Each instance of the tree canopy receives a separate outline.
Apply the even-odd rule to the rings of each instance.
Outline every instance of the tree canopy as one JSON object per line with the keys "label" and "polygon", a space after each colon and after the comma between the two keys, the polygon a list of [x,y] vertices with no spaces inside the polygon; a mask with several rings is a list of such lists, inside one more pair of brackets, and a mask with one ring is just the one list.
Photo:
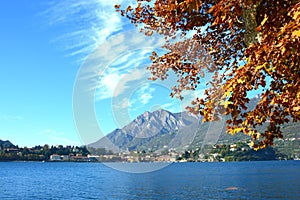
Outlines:
{"label": "tree canopy", "polygon": [[[144,34],[151,36],[154,32],[165,36],[166,43],[163,47],[168,51],[163,56],[154,51],[151,57],[152,65],[148,67],[152,74],[152,79],[166,79],[171,70],[178,76],[177,84],[172,88],[171,96],[182,98],[181,94],[185,90],[195,90],[200,83],[201,79],[209,74],[213,74],[213,79],[208,83],[204,98],[196,98],[187,109],[194,113],[200,113],[203,117],[203,121],[219,120],[221,116],[229,116],[226,122],[227,132],[231,134],[242,132],[252,137],[254,149],[264,148],[273,144],[274,139],[283,137],[280,126],[291,121],[297,122],[300,118],[300,0],[167,0],[138,0],[136,7],[128,6],[122,9],[120,5],[115,6],[116,10],[140,28]],[[249,91],[255,91],[260,94],[260,100],[254,109],[250,110],[246,106],[250,99]],[[265,124],[269,126],[259,133],[258,128]]]}

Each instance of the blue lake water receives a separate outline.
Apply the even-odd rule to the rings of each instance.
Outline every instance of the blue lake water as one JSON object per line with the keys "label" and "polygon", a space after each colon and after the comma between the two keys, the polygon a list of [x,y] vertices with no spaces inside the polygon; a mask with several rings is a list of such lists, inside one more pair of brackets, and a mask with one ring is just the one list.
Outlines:
{"label": "blue lake water", "polygon": [[137,174],[121,172],[110,168],[100,163],[51,163],[29,162],[0,162],[0,199],[115,199],[300,199],[300,161],[272,161],[270,162],[241,162],[219,163],[174,163],[160,170],[154,172]]}

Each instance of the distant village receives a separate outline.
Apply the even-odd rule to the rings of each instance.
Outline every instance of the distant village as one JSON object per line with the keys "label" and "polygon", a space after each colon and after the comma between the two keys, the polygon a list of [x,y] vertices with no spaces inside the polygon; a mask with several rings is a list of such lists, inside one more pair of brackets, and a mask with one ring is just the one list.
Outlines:
{"label": "distant village", "polygon": [[[236,161],[267,160],[299,160],[300,156],[300,150],[295,147],[293,153],[283,153],[276,148],[271,147],[258,151],[254,151],[249,145],[249,141],[245,141],[232,144],[219,144],[207,147],[203,149],[199,148],[178,152],[174,149],[165,149],[161,151],[126,151],[118,153],[114,153],[103,148],[88,148],[84,146],[79,147],[77,146],[61,146],[63,145],[51,146],[47,145],[41,146],[36,146],[32,148],[14,146],[5,147],[0,145],[0,161],[26,161],[61,162],[213,162]],[[290,140],[290,142],[300,142],[300,140],[296,139],[294,140]],[[283,143],[288,145],[288,142]]]}

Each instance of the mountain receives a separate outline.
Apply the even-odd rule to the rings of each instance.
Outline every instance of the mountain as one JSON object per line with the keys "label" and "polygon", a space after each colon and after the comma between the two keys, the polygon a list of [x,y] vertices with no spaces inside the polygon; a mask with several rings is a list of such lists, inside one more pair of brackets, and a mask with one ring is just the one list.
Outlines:
{"label": "mountain", "polygon": [[[126,151],[126,150],[162,151],[166,149],[173,149],[177,151],[181,151],[201,146],[205,144],[216,144],[221,139],[222,142],[230,142],[233,137],[225,133],[225,119],[220,122],[202,123],[202,118],[188,113],[189,112],[173,113],[162,109],[152,112],[146,112],[139,116],[126,126],[121,129],[117,129],[96,142],[89,145],[89,147],[100,148],[105,148],[114,152]],[[249,139],[249,137],[242,134],[239,138],[241,140]]]}
{"label": "mountain", "polygon": [[13,148],[16,146],[14,145],[9,141],[8,140],[4,141],[0,140],[0,150],[4,148]]}
{"label": "mountain", "polygon": [[87,146],[98,148],[98,147],[109,149],[114,151],[131,150],[157,150],[162,148],[167,145],[169,148],[173,148],[176,146],[182,146],[186,145],[191,142],[190,140],[191,136],[194,136],[198,127],[199,121],[199,116],[191,115],[186,112],[178,113],[172,113],[168,111],[162,109],[152,112],[146,112],[139,116],[134,120],[126,126],[121,129],[117,129],[98,141]]}
{"label": "mountain", "polygon": [[[153,112],[146,112],[139,116],[130,123],[121,129],[117,129],[107,135],[94,143],[88,145],[89,147],[100,148],[105,148],[114,152],[126,151],[127,150],[162,151],[166,149],[173,149],[177,151],[181,151],[189,149],[195,149],[204,145],[218,144],[229,144],[241,141],[249,140],[250,136],[240,133],[233,136],[226,133],[225,118],[219,122],[214,122],[202,123],[201,117],[189,114],[188,112],[174,113],[161,109]],[[294,123],[283,126],[282,128],[285,138],[300,137],[300,123]],[[252,99],[248,104],[248,109],[253,109],[260,98],[258,97]]]}

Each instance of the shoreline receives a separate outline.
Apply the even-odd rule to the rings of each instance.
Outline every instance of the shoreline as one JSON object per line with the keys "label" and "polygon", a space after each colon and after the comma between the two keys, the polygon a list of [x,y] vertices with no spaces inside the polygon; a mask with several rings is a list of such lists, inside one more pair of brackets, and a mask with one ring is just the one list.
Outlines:
{"label": "shoreline", "polygon": [[19,160],[13,161],[8,160],[8,161],[1,160],[0,163],[6,163],[10,162],[19,163],[116,163],[131,164],[135,164],[139,163],[143,164],[148,163],[171,163],[169,164],[178,163],[224,163],[243,162],[259,162],[278,161],[280,162],[285,161],[300,161],[300,159],[292,159],[288,160],[258,160],[240,161],[200,161],[188,161],[184,162],[180,161],[166,161],[148,162],[125,162],[119,161],[115,162],[103,161],[105,162],[99,161],[24,161]]}

